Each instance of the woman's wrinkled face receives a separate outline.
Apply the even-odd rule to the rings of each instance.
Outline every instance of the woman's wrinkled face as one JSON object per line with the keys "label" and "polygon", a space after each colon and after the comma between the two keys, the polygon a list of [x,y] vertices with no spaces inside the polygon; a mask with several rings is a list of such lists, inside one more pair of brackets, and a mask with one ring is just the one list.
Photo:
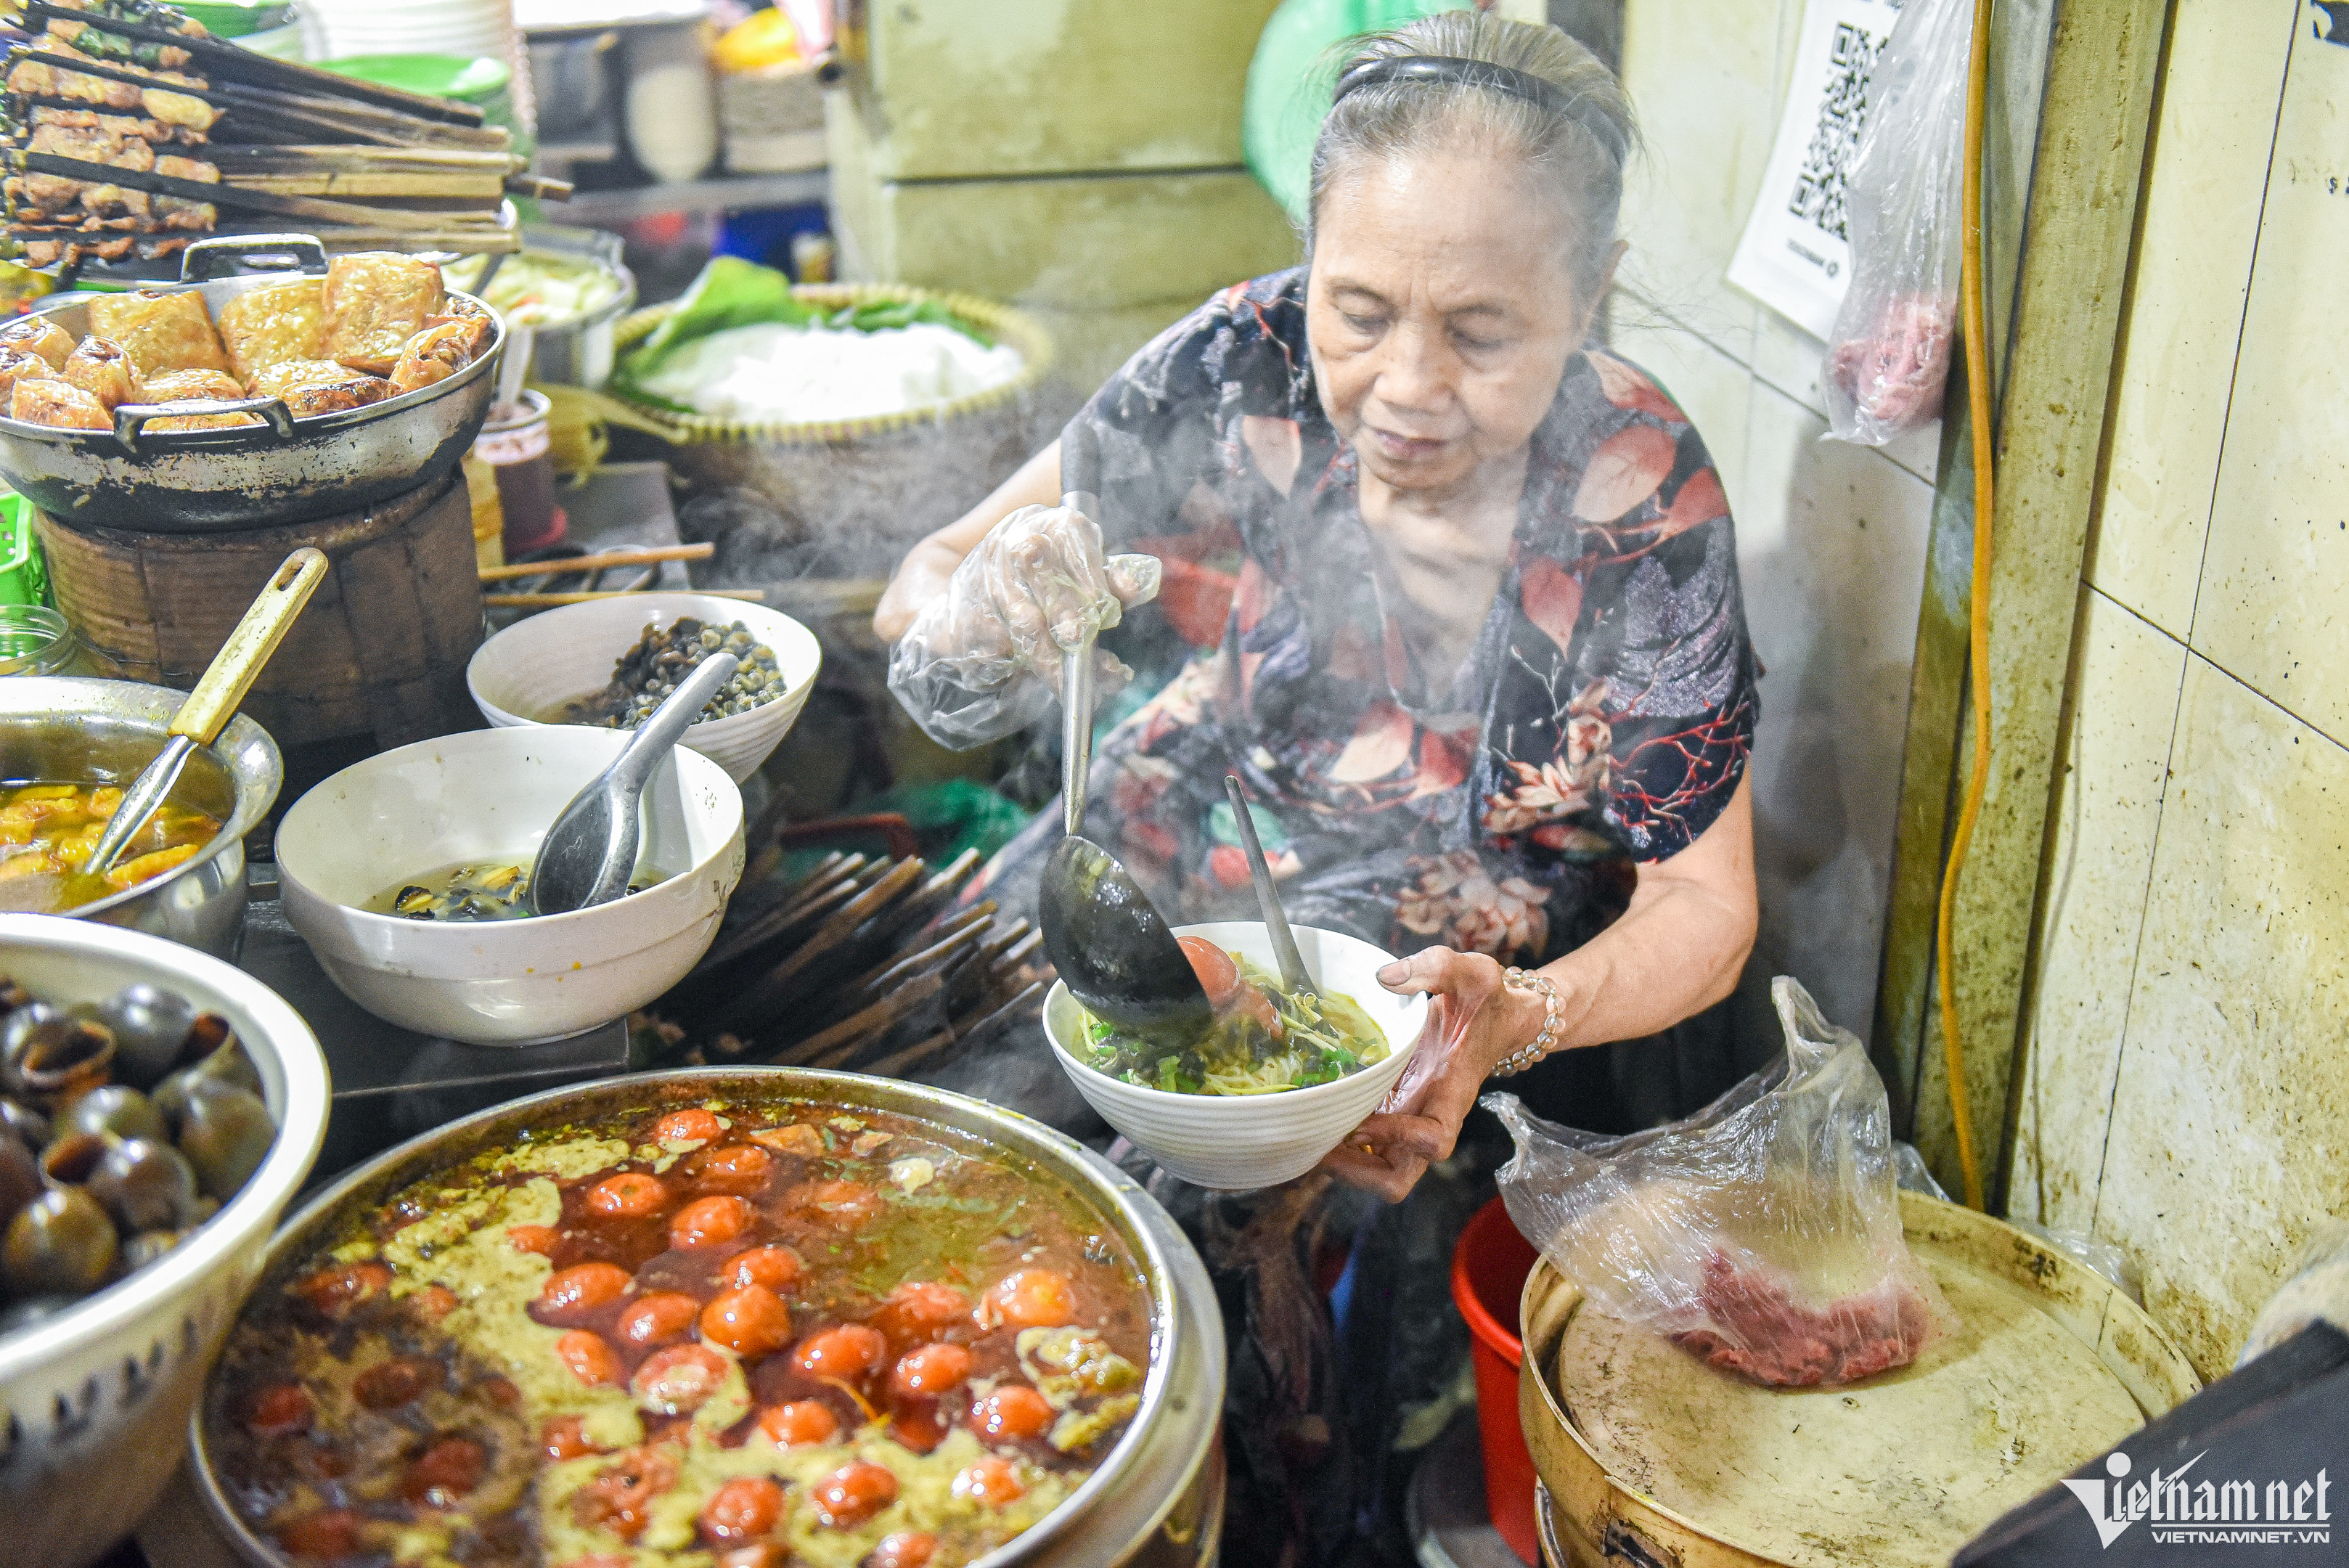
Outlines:
{"label": "woman's wrinkled face", "polygon": [[1464,483],[1483,462],[1512,456],[1524,447],[1554,400],[1568,358],[1581,347],[1591,314],[1568,269],[1578,237],[1568,232],[1568,219],[1511,160],[1467,149],[1354,161],[1325,191],[1317,217],[1308,295],[1309,337],[1323,407],[1368,473],[1397,490],[1441,493]]}

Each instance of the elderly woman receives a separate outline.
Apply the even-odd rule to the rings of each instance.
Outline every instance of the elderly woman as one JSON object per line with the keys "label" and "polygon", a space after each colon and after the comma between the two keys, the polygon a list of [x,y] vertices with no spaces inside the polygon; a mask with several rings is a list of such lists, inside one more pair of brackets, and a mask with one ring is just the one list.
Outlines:
{"label": "elderly woman", "polygon": [[[1379,976],[1392,992],[1432,993],[1429,1042],[1391,1097],[1329,1160],[1341,1177],[1395,1199],[1449,1152],[1483,1083],[1563,1051],[1654,1034],[1730,992],[1756,924],[1746,763],[1756,714],[1754,679],[1724,493],[1696,430],[1651,377],[1588,339],[1622,247],[1614,234],[1631,115],[1613,77],[1563,33],[1459,11],[1365,40],[1341,74],[1313,156],[1309,265],[1227,288],[1141,351],[1078,414],[1102,451],[1098,518],[1062,510],[1059,442],[905,558],[874,619],[898,649],[892,685],[933,733],[967,743],[1033,719],[1050,703],[1061,645],[1165,587],[1161,611],[1200,646],[1178,675],[1100,744],[1086,831],[1118,854],[1174,919],[1249,919],[1256,908],[1222,779],[1238,774],[1291,917],[1410,953]],[[1061,827],[1057,809],[1004,852],[991,874],[992,896],[1018,898]]]}

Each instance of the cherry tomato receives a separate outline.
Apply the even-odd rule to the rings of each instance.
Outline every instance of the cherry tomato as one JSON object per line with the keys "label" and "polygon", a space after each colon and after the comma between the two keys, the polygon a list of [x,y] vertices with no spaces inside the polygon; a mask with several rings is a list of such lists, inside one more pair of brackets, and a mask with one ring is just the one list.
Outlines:
{"label": "cherry tomato", "polygon": [[589,1191],[585,1205],[597,1214],[618,1218],[647,1218],[662,1212],[668,1205],[669,1197],[667,1188],[658,1179],[647,1173],[623,1173],[605,1179]]}
{"label": "cherry tomato", "polygon": [[783,1490],[771,1479],[747,1478],[728,1481],[712,1495],[698,1515],[702,1533],[714,1542],[732,1543],[771,1532],[781,1516],[784,1501]]}
{"label": "cherry tomato", "polygon": [[574,1330],[562,1335],[554,1345],[555,1354],[580,1381],[591,1386],[620,1384],[624,1379],[618,1358],[601,1336],[585,1330]]}
{"label": "cherry tomato", "polygon": [[423,1357],[393,1357],[368,1367],[353,1380],[352,1394],[360,1405],[374,1410],[388,1410],[409,1403],[428,1390],[444,1384],[445,1371],[439,1361]]}
{"label": "cherry tomato", "polygon": [[267,1438],[305,1429],[310,1425],[314,1416],[313,1400],[299,1383],[280,1383],[262,1388],[253,1396],[244,1425],[256,1437]]}
{"label": "cherry tomato", "polygon": [[1176,940],[1213,1007],[1222,1010],[1240,983],[1239,971],[1229,954],[1208,939],[1195,936],[1184,936]]}
{"label": "cherry tomato", "polygon": [[898,1490],[896,1478],[888,1469],[859,1459],[819,1479],[810,1492],[820,1522],[833,1529],[854,1528],[873,1517],[895,1501]]}
{"label": "cherry tomato", "polygon": [[1243,981],[1226,1011],[1253,1021],[1276,1041],[1285,1039],[1285,1027],[1281,1022],[1277,1006],[1266,993],[1254,984]]}
{"label": "cherry tomato", "polygon": [[719,1137],[725,1130],[716,1116],[704,1109],[694,1108],[672,1112],[659,1118],[653,1128],[652,1140],[662,1143],[696,1141],[706,1142]]}
{"label": "cherry tomato", "polygon": [[750,1226],[754,1213],[740,1197],[723,1195],[698,1199],[679,1209],[669,1220],[669,1241],[673,1249],[685,1250],[736,1239]]}
{"label": "cherry tomato", "polygon": [[791,1568],[792,1556],[788,1546],[773,1542],[758,1542],[732,1547],[719,1552],[716,1559],[716,1568]]}
{"label": "cherry tomato", "polygon": [[948,1344],[932,1344],[913,1351],[897,1360],[890,1383],[893,1394],[901,1398],[926,1397],[934,1398],[966,1381],[972,1367],[972,1355],[964,1346]]}
{"label": "cherry tomato", "polygon": [[584,1417],[575,1414],[554,1417],[543,1428],[541,1438],[542,1448],[550,1460],[560,1461],[581,1457],[598,1451],[597,1447],[585,1433]]}
{"label": "cherry tomato", "polygon": [[445,1287],[434,1283],[409,1298],[419,1312],[429,1320],[436,1322],[455,1310],[460,1303],[457,1295]]}
{"label": "cherry tomato", "polygon": [[622,1310],[614,1332],[626,1344],[642,1348],[657,1345],[678,1338],[690,1331],[702,1307],[694,1297],[675,1292],[657,1292],[643,1296]]}
{"label": "cherry tomato", "polygon": [[866,1558],[863,1568],[926,1568],[936,1555],[938,1544],[936,1537],[922,1532],[897,1532],[885,1537]]}
{"label": "cherry tomato", "polygon": [[800,1259],[787,1248],[771,1245],[752,1249],[738,1255],[726,1265],[726,1280],[737,1287],[759,1285],[779,1293],[796,1282],[801,1272]]}
{"label": "cherry tomato", "polygon": [[551,1275],[542,1289],[538,1303],[543,1310],[557,1314],[575,1314],[615,1303],[626,1293],[633,1281],[628,1272],[611,1262],[597,1261],[576,1265]]}
{"label": "cherry tomato", "polygon": [[1073,1287],[1066,1276],[1053,1270],[1030,1267],[1009,1274],[989,1290],[980,1307],[982,1326],[990,1326],[997,1321],[1020,1327],[1060,1327],[1073,1321],[1077,1309]]}
{"label": "cherry tomato", "polygon": [[998,1456],[987,1456],[955,1475],[951,1487],[953,1496],[980,1501],[999,1509],[1024,1496],[1027,1490],[1010,1461]]}
{"label": "cherry tomato", "polygon": [[756,1356],[781,1349],[790,1342],[792,1328],[789,1310],[779,1296],[764,1286],[753,1284],[723,1291],[702,1308],[699,1320],[702,1333],[709,1340],[745,1356]]}
{"label": "cherry tomato", "polygon": [[482,1380],[478,1388],[491,1402],[502,1408],[512,1409],[520,1407],[522,1397],[520,1388],[509,1379],[499,1376],[492,1376]]}
{"label": "cherry tomato", "polygon": [[296,1282],[292,1288],[319,1312],[329,1317],[341,1318],[358,1303],[386,1291],[393,1280],[391,1269],[378,1262],[367,1262],[321,1271]]}
{"label": "cherry tomato", "polygon": [[707,1151],[694,1174],[697,1185],[719,1192],[751,1193],[762,1187],[773,1164],[772,1158],[765,1149],[750,1145],[733,1145]]}
{"label": "cherry tomato", "polygon": [[830,1440],[840,1431],[838,1420],[826,1406],[816,1400],[800,1400],[771,1407],[761,1411],[757,1423],[760,1433],[780,1449],[817,1444]]}
{"label": "cherry tomato", "polygon": [[919,1407],[898,1410],[893,1414],[887,1428],[889,1436],[901,1446],[916,1453],[926,1454],[937,1448],[950,1433],[950,1426],[939,1411],[935,1401],[923,1401]]}
{"label": "cherry tomato", "polygon": [[834,1377],[855,1384],[879,1369],[886,1359],[886,1344],[882,1334],[860,1324],[844,1324],[819,1332],[802,1340],[793,1353],[793,1363],[812,1376]]}
{"label": "cherry tomato", "polygon": [[966,1320],[972,1309],[968,1296],[947,1285],[927,1282],[908,1282],[896,1287],[870,1318],[871,1325],[882,1332],[893,1346],[902,1348],[936,1338],[947,1329]]}
{"label": "cherry tomato", "polygon": [[625,1452],[574,1496],[574,1515],[585,1527],[607,1529],[625,1539],[633,1541],[645,1528],[656,1501],[676,1482],[679,1465],[675,1451],[667,1445],[650,1444]]}
{"label": "cherry tomato", "polygon": [[333,1510],[300,1517],[277,1529],[274,1535],[280,1546],[290,1555],[332,1560],[355,1553],[358,1542],[359,1516],[351,1511]]}
{"label": "cherry tomato", "polygon": [[1051,1428],[1058,1412],[1035,1388],[1020,1384],[1006,1384],[974,1403],[969,1418],[974,1428],[990,1437],[1007,1438],[1036,1438]]}
{"label": "cherry tomato", "polygon": [[724,1358],[701,1345],[688,1345],[657,1351],[638,1366],[632,1381],[633,1389],[642,1406],[664,1415],[682,1415],[697,1409],[721,1388],[729,1366]]}
{"label": "cherry tomato", "polygon": [[403,1493],[409,1501],[422,1506],[439,1509],[452,1508],[479,1484],[488,1457],[481,1444],[460,1438],[445,1438],[430,1446],[411,1466],[403,1484]]}
{"label": "cherry tomato", "polygon": [[551,1256],[560,1243],[561,1234],[557,1229],[548,1226],[523,1224],[508,1227],[507,1234],[509,1244],[518,1251],[542,1256]]}

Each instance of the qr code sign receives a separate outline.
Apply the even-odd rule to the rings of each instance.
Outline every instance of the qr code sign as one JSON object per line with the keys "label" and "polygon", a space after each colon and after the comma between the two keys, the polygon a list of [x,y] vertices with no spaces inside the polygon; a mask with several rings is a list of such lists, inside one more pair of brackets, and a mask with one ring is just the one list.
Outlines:
{"label": "qr code sign", "polygon": [[1869,78],[1884,40],[1855,24],[1837,23],[1832,37],[1830,67],[1816,120],[1789,199],[1788,212],[1839,240],[1848,241],[1847,182],[1865,121]]}

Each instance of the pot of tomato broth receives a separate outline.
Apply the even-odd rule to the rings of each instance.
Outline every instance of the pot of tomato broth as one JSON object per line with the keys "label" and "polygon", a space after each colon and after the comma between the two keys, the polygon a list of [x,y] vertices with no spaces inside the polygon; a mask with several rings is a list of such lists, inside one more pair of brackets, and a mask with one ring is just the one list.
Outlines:
{"label": "pot of tomato broth", "polygon": [[162,750],[185,692],[141,682],[69,677],[26,676],[0,679],[0,910],[70,916],[160,935],[233,962],[238,954],[247,898],[243,840],[273,806],[284,780],[281,753],[266,730],[241,714],[233,717],[213,743],[194,751],[158,816],[117,862],[117,870],[135,873],[140,851],[169,840],[193,852],[165,855],[169,868],[119,890],[22,868],[55,836],[94,830],[106,813],[46,812],[28,824],[11,820],[6,807],[24,794],[42,794],[67,785],[78,793],[64,805],[86,807],[98,788],[126,788]]}
{"label": "pot of tomato broth", "polygon": [[252,1564],[375,1563],[394,1544],[461,1561],[727,1564],[1198,1568],[1216,1560],[1226,1487],[1218,1429],[1226,1368],[1221,1319],[1204,1264],[1169,1216],[1122,1171],[1072,1140],[985,1102],[917,1085],[802,1068],[673,1071],[558,1089],[455,1122],[378,1158],[316,1197],[282,1229],[192,1423],[193,1474],[223,1537]]}

